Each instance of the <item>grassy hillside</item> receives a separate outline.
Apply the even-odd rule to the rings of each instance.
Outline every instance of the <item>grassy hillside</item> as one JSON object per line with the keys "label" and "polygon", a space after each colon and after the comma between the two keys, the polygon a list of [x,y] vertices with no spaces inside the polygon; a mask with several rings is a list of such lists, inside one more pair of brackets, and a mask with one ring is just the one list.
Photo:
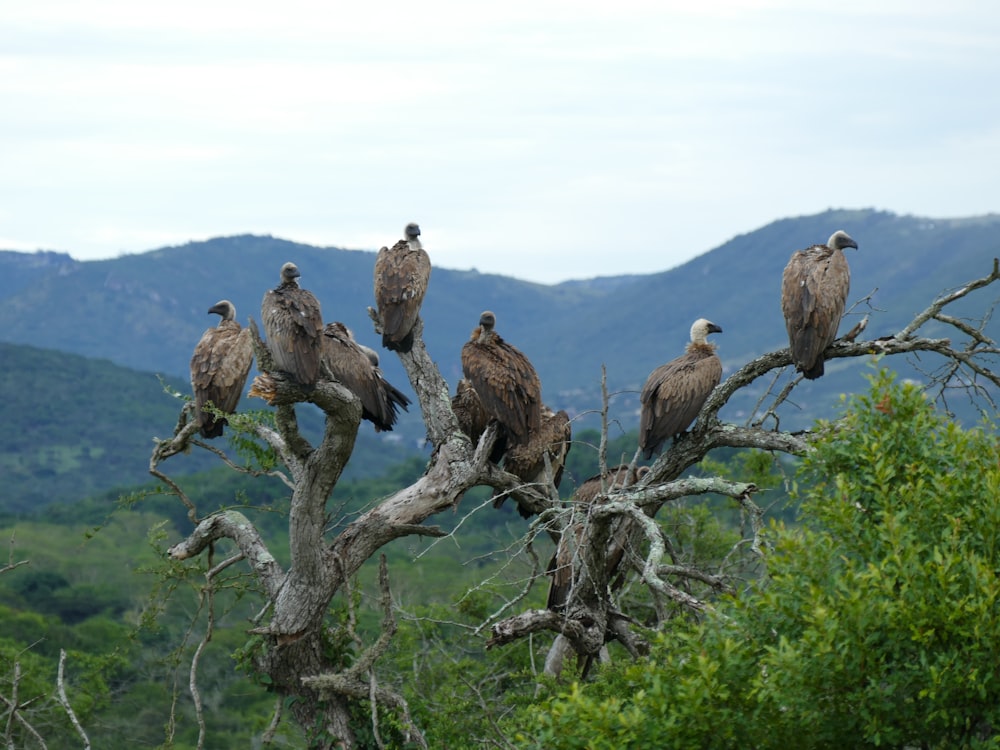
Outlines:
{"label": "grassy hillside", "polygon": [[[74,501],[115,487],[128,487],[149,482],[148,465],[154,438],[170,436],[184,402],[166,392],[163,387],[186,394],[190,385],[176,377],[160,378],[151,373],[132,370],[113,363],[50,350],[0,343],[0,411],[0,478],[0,512],[22,514],[53,503]],[[359,432],[354,458],[346,473],[347,479],[380,475],[390,466],[419,452],[415,446],[378,437],[366,422]],[[169,471],[185,474],[201,471],[213,465],[205,455],[192,454],[173,458]],[[321,431],[320,410],[305,405],[299,409],[304,432],[318,438]],[[226,438],[216,441],[218,447],[227,446]],[[262,402],[241,407],[262,408]]]}

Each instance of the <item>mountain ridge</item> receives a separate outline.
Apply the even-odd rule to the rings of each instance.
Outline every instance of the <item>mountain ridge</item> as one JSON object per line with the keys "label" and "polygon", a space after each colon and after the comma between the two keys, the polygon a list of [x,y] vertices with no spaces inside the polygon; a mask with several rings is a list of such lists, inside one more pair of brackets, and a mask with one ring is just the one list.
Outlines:
{"label": "mountain ridge", "polygon": [[[725,329],[716,342],[727,374],[764,351],[787,346],[779,301],[781,272],[792,251],[825,241],[835,229],[846,229],[861,246],[847,256],[853,273],[850,303],[870,296],[868,338],[885,334],[908,320],[942,290],[987,273],[989,258],[1000,254],[998,214],[944,220],[905,216],[869,209],[832,209],[818,214],[780,219],[738,236],[672,269],[646,275],[612,276],[547,285],[468,270],[434,268],[422,313],[426,346],[452,388],[461,376],[459,353],[484,308],[496,312],[498,332],[530,357],[542,379],[545,402],[578,415],[600,406],[601,367],[606,367],[609,390],[614,393],[611,416],[629,430],[638,412],[637,392],[650,370],[683,351],[692,320],[707,316]],[[126,367],[186,379],[191,351],[204,329],[213,324],[206,310],[220,298],[232,299],[241,322],[258,317],[262,293],[276,284],[281,263],[294,259],[302,272],[301,283],[320,299],[325,319],[345,322],[363,344],[378,346],[366,309],[371,305],[375,252],[306,245],[264,235],[232,235],[98,261],[66,261],[64,254],[49,253],[31,267],[30,254],[0,253],[0,275],[12,280],[0,289],[0,330],[7,341],[108,359]],[[805,424],[828,411],[842,391],[856,390],[862,361],[831,361],[826,377],[797,390],[802,415],[791,414],[792,423]],[[757,384],[737,396],[722,416],[741,420],[767,386]],[[399,360],[382,350],[382,365],[390,381],[412,396]],[[392,437],[418,442],[424,431],[415,409]],[[844,331],[862,314],[855,310],[844,323]]]}

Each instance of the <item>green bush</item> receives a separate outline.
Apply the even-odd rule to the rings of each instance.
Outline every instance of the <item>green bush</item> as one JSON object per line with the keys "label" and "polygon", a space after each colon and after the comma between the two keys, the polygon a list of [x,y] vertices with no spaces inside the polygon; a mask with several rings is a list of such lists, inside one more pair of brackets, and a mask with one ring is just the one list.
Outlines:
{"label": "green bush", "polygon": [[768,578],[743,598],[726,601],[700,625],[678,623],[656,643],[651,660],[609,670],[594,684],[573,687],[531,711],[516,735],[522,748],[740,747],[745,748],[1000,748],[1000,451],[993,427],[963,429],[935,410],[914,385],[898,385],[884,372],[874,377],[868,394],[851,399],[843,421],[821,426],[825,434],[801,467],[802,527],[774,526]]}

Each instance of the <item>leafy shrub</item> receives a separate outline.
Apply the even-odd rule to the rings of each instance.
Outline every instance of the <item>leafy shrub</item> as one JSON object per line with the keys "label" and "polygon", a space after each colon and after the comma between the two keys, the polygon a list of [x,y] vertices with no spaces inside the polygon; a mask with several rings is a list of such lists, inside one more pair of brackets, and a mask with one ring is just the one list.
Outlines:
{"label": "leafy shrub", "polygon": [[914,385],[895,383],[889,374],[874,375],[869,393],[851,399],[843,421],[821,426],[825,434],[802,465],[802,528],[774,527],[768,578],[745,597],[724,603],[700,625],[679,624],[659,639],[650,660],[608,670],[595,685],[575,685],[530,712],[516,735],[520,746],[532,748],[751,747],[757,748],[1000,747],[1000,451],[993,427],[963,429],[933,408]]}

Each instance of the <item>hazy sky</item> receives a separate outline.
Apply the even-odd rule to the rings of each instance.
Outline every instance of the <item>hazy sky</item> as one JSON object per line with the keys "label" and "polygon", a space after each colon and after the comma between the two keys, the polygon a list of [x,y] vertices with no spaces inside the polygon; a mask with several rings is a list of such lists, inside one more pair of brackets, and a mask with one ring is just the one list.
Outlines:
{"label": "hazy sky", "polygon": [[1000,211],[1000,4],[992,0],[766,0],[464,1],[186,0],[152,3],[133,0],[0,0],[0,249],[62,249],[80,260],[114,256],[223,235],[260,232],[311,244],[374,250],[399,238],[406,221],[418,221],[433,262],[441,267],[472,268],[539,281],[664,270],[778,218],[841,208],[871,207],[936,218]]}

